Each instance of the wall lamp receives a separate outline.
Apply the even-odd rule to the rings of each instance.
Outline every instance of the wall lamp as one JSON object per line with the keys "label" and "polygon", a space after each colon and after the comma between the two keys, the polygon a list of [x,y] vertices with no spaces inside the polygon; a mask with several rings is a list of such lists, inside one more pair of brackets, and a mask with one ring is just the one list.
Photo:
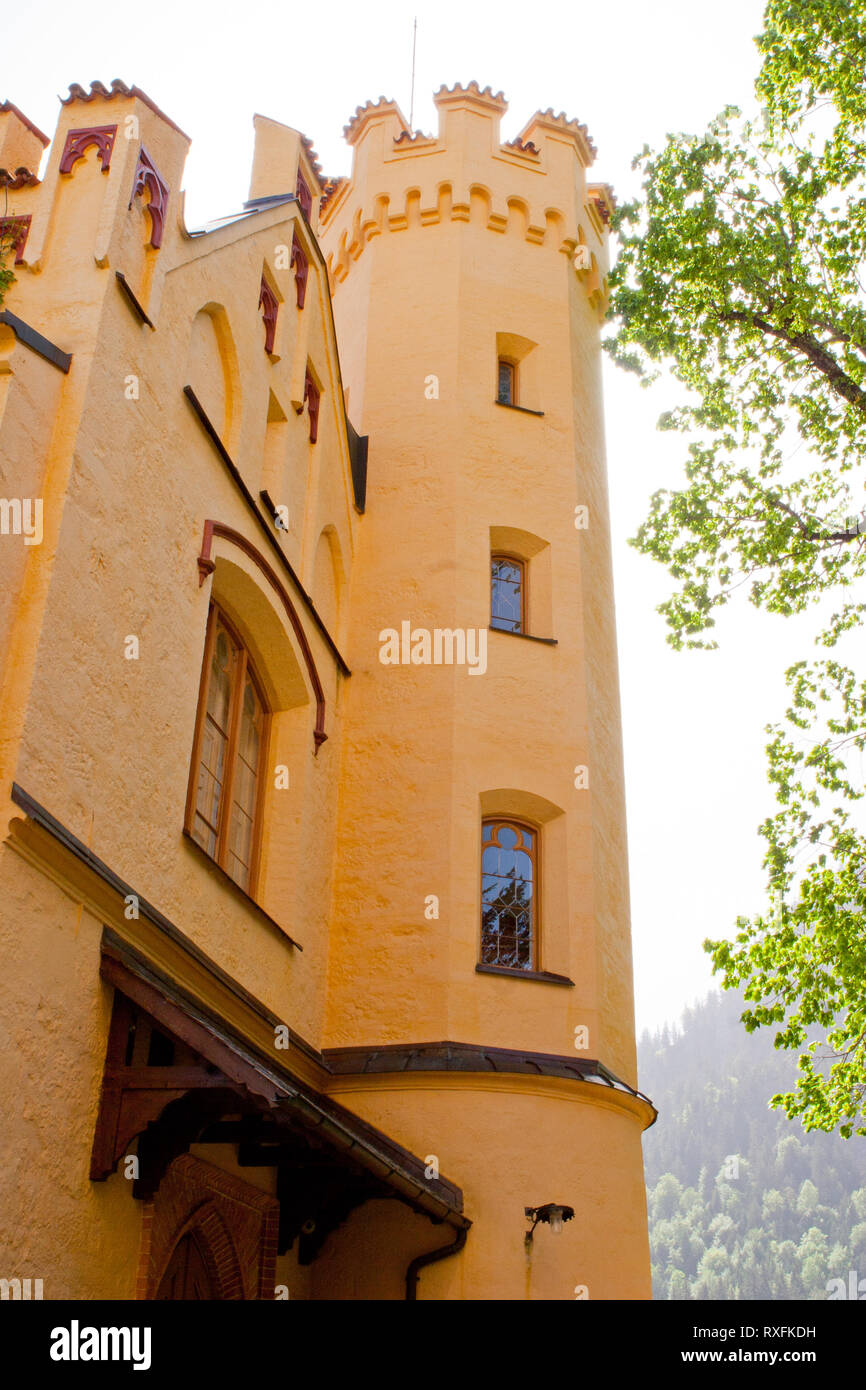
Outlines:
{"label": "wall lamp", "polygon": [[536,1208],[525,1207],[525,1218],[533,1224],[526,1233],[524,1242],[527,1253],[531,1247],[535,1226],[540,1222],[549,1225],[554,1234],[561,1233],[564,1222],[573,1219],[575,1214],[573,1207],[554,1203],[546,1203]]}

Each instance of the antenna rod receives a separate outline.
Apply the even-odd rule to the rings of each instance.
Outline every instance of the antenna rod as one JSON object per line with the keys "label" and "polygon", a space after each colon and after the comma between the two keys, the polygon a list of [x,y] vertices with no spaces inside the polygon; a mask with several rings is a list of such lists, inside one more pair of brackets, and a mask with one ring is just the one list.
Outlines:
{"label": "antenna rod", "polygon": [[416,56],[417,24],[417,15],[413,23],[413,41],[412,64],[410,107],[410,121],[409,119],[410,130],[413,129],[414,109],[415,66]]}

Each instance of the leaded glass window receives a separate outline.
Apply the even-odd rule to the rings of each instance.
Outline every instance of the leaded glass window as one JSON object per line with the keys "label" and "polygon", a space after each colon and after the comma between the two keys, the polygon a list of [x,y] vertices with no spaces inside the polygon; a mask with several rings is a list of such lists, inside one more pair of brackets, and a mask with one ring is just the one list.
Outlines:
{"label": "leaded glass window", "polygon": [[525,632],[525,567],[523,561],[508,556],[492,555],[491,560],[491,626],[511,632]]}
{"label": "leaded glass window", "polygon": [[498,360],[498,399],[500,403],[512,405],[516,403],[516,370],[513,364],[503,359]]}
{"label": "leaded glass window", "polygon": [[217,608],[213,607],[209,616],[204,673],[198,714],[188,827],[191,836],[243,889],[250,892],[254,881],[261,785],[260,773],[266,729],[267,713],[247,651]]}
{"label": "leaded glass window", "polygon": [[514,821],[490,820],[483,823],[482,854],[482,894],[481,963],[518,970],[535,970],[537,919],[537,832],[527,826]]}

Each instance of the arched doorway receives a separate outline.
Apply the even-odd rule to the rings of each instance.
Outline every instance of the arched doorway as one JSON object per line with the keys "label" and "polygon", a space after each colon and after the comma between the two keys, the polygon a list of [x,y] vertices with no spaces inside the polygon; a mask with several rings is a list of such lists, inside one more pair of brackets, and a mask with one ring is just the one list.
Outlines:
{"label": "arched doorway", "polygon": [[193,1300],[214,1300],[218,1295],[201,1244],[194,1231],[188,1231],[178,1242],[162,1277],[155,1299],[164,1301]]}

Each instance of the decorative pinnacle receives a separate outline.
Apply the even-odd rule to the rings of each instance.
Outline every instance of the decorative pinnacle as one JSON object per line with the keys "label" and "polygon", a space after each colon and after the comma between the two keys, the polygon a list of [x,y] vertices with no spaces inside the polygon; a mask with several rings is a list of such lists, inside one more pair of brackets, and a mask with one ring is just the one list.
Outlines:
{"label": "decorative pinnacle", "polygon": [[434,102],[438,105],[467,96],[494,106],[504,113],[508,108],[508,104],[503,92],[494,93],[489,85],[482,90],[476,81],[472,81],[465,85],[456,82],[450,89],[444,83],[433,96]]}
{"label": "decorative pinnacle", "polygon": [[77,100],[89,102],[97,98],[111,99],[116,96],[130,97],[136,95],[135,87],[130,88],[120,79],[113,79],[110,90],[100,81],[91,81],[89,94],[79,83],[70,84],[68,96],[59,100],[65,105]]}
{"label": "decorative pinnacle", "polygon": [[190,143],[190,139],[172,119],[167,116],[145,92],[136,85],[130,87],[120,79],[113,79],[110,89],[99,81],[91,81],[89,94],[79,83],[70,84],[68,96],[58,98],[64,106],[77,101],[90,102],[96,99],[112,100],[117,97],[133,98],[139,100],[147,106],[169,126],[180,134]]}
{"label": "decorative pinnacle", "polygon": [[587,164],[594,162],[597,151],[586,126],[575,119],[569,118],[565,112],[555,113],[551,107],[544,111],[537,111],[520,134],[521,139],[535,126],[539,125],[567,132],[577,137],[585,152]]}
{"label": "decorative pinnacle", "polygon": [[344,127],[343,134],[348,143],[354,143],[367,119],[375,113],[392,112],[397,115],[404,129],[409,130],[408,124],[395,100],[381,96],[375,101],[369,101],[363,106],[358,106],[348,124]]}

